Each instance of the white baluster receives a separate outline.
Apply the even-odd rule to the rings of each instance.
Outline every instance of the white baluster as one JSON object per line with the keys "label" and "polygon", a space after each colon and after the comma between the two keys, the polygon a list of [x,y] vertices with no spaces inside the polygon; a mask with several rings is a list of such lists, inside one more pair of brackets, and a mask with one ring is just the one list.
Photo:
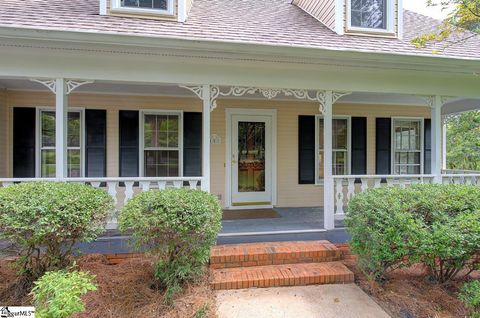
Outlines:
{"label": "white baluster", "polygon": [[368,188],[369,187],[368,183],[368,179],[366,178],[361,178],[361,192],[365,192]]}
{"label": "white baluster", "polygon": [[90,182],[92,187],[97,188],[99,188],[101,183],[102,182],[98,182],[97,181],[93,182]]}
{"label": "white baluster", "polygon": [[465,184],[468,185],[472,185],[473,183],[473,177],[465,177]]}
{"label": "white baluster", "polygon": [[134,182],[132,181],[125,181],[125,191],[124,204],[125,204],[132,198],[133,198],[134,193],[133,188]]}
{"label": "white baluster", "polygon": [[400,188],[405,188],[406,186],[406,179],[401,178],[400,177],[398,181],[399,181]]}
{"label": "white baluster", "polygon": [[190,189],[197,189],[198,180],[191,180],[189,181]]}
{"label": "white baluster", "polygon": [[343,205],[344,205],[343,184],[343,179],[339,179],[341,178],[337,179],[336,180],[336,191],[335,195],[336,199],[336,213],[342,215],[340,214],[344,214],[344,210]]}
{"label": "white baluster", "polygon": [[159,180],[158,185],[159,190],[165,190],[166,188],[166,181],[160,181]]}
{"label": "white baluster", "polygon": [[13,182],[2,182],[2,186],[4,187],[8,187],[13,185]]}
{"label": "white baluster", "polygon": [[395,186],[394,185],[394,179],[392,178],[386,178],[388,188],[389,187]]}
{"label": "white baluster", "polygon": [[113,198],[114,202],[114,203],[116,206],[118,202],[117,195],[117,182],[113,181],[109,181],[108,183],[107,181],[107,191],[109,195]]}
{"label": "white baluster", "polygon": [[140,181],[140,186],[143,192],[151,190],[150,189],[150,181],[142,181],[141,183]]}
{"label": "white baluster", "polygon": [[381,178],[375,178],[374,181],[374,188],[380,188],[381,186]]}
{"label": "white baluster", "polygon": [[355,193],[355,178],[349,178],[348,181],[347,196],[347,200],[350,200],[353,196]]}
{"label": "white baluster", "polygon": [[174,181],[173,182],[174,188],[179,189],[183,187],[183,181],[181,180],[176,180]]}

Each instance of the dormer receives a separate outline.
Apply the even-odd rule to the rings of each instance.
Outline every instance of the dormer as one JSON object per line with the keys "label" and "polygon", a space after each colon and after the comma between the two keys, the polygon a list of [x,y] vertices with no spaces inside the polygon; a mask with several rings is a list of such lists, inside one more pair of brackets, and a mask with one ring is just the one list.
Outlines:
{"label": "dormer", "polygon": [[144,18],[185,22],[194,0],[100,0],[100,15],[107,15]]}
{"label": "dormer", "polygon": [[326,26],[340,35],[347,34],[353,35],[374,36],[398,38],[402,38],[403,34],[403,11],[402,0],[293,0],[293,4],[299,7],[321,22]]}

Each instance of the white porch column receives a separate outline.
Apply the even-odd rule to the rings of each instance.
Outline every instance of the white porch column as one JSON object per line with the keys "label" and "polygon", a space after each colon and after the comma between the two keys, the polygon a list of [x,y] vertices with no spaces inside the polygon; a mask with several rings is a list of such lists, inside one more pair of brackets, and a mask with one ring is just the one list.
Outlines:
{"label": "white porch column", "polygon": [[210,193],[210,128],[210,113],[212,108],[211,105],[211,85],[202,85],[203,108],[202,117],[203,117],[202,130],[202,172],[203,176],[202,183],[202,190]]}
{"label": "white porch column", "polygon": [[441,143],[442,133],[441,129],[442,127],[442,121],[441,110],[443,105],[442,96],[435,95],[433,103],[431,113],[431,131],[432,145],[431,168],[432,173],[434,176],[434,183],[441,183],[442,181],[441,173],[442,167],[442,141]]}
{"label": "white porch column", "polygon": [[445,116],[443,118],[442,137],[442,169],[447,169],[447,120]]}
{"label": "white porch column", "polygon": [[325,95],[324,112],[323,116],[324,126],[324,158],[324,228],[328,230],[334,229],[335,225],[334,224],[334,185],[332,167],[332,137],[333,95],[333,91],[326,91]]}
{"label": "white porch column", "polygon": [[68,93],[66,80],[62,78],[57,78],[55,87],[56,103],[56,118],[55,122],[56,132],[56,180],[62,180],[67,177],[67,133],[68,125],[67,127],[68,105]]}

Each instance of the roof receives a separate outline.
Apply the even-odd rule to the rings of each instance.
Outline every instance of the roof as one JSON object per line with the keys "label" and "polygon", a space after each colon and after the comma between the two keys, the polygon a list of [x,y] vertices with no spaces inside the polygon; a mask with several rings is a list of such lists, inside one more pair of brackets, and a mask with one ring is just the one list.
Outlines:
{"label": "roof", "polygon": [[404,11],[404,40],[397,39],[348,35],[338,35],[288,0],[196,0],[185,23],[136,18],[99,15],[99,0],[77,0],[73,1],[57,0],[3,0],[0,9],[0,27],[34,28],[35,29],[133,35],[154,37],[274,45],[280,45],[367,52],[441,56],[455,58],[467,58],[480,59],[480,36],[471,37],[466,41],[452,45],[439,44],[439,53],[432,53],[432,47],[420,49],[415,48],[410,41],[414,37],[434,30],[442,22],[410,11]]}

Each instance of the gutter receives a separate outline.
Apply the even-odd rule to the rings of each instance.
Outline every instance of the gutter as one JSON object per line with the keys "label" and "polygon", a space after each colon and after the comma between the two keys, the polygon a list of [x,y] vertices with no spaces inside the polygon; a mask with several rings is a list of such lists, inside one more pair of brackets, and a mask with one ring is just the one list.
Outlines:
{"label": "gutter", "polygon": [[94,32],[82,30],[66,31],[51,29],[38,29],[19,26],[6,27],[0,25],[0,38],[57,42],[55,43],[112,45],[122,47],[150,49],[188,50],[214,54],[246,54],[271,58],[279,57],[286,58],[326,59],[350,61],[360,63],[366,67],[366,63],[370,62],[377,66],[381,63],[388,65],[397,65],[431,67],[436,70],[458,68],[462,68],[463,73],[476,75],[480,74],[480,58],[438,56],[422,53],[416,54],[391,52],[393,53],[375,52],[364,50],[341,49],[331,48],[321,48],[298,45],[274,44],[239,41],[204,40],[188,37],[183,38],[120,34],[116,32]]}

